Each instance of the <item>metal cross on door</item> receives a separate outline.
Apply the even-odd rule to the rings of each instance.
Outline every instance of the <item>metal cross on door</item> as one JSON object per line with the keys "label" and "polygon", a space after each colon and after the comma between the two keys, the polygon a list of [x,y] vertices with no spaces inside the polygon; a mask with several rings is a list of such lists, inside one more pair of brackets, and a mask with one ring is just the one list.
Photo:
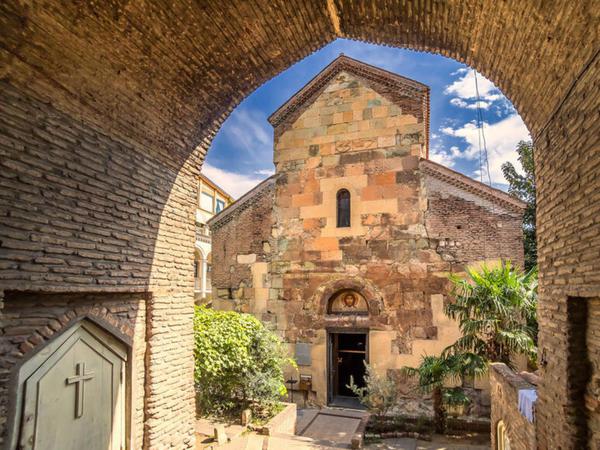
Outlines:
{"label": "metal cross on door", "polygon": [[125,413],[125,363],[127,356],[125,347],[112,336],[90,323],[85,322],[76,325],[48,345],[44,351],[37,354],[22,367],[23,383],[21,388],[22,416],[18,448],[22,450],[121,450],[125,447],[126,432]]}
{"label": "metal cross on door", "polygon": [[83,414],[84,398],[84,385],[85,381],[91,380],[95,375],[93,372],[85,373],[85,362],[80,362],[76,364],[76,375],[67,378],[66,381],[67,384],[75,384],[76,392],[75,418],[81,418]]}

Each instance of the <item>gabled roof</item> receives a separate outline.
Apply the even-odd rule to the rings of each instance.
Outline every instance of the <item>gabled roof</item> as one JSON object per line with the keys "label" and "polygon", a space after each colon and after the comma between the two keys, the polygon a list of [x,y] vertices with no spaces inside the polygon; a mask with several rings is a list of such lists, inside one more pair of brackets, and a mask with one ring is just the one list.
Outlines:
{"label": "gabled roof", "polygon": [[303,105],[312,103],[325,88],[330,81],[342,71],[346,72],[359,78],[371,88],[394,103],[397,98],[414,98],[422,102],[423,119],[425,123],[427,142],[429,133],[429,87],[422,83],[354,59],[342,54],[320,72],[310,81],[272,114],[268,119],[272,126],[276,128],[283,123],[291,123],[301,114]]}
{"label": "gabled roof", "polygon": [[200,173],[199,177],[211,187],[216,190],[219,194],[227,199],[230,203],[234,201],[234,198],[216,183],[203,173]]}
{"label": "gabled roof", "polygon": [[489,186],[451,169],[427,159],[420,159],[420,167],[423,172],[465,191],[470,192],[480,197],[514,211],[522,214],[525,209],[527,204],[503,191]]}
{"label": "gabled roof", "polygon": [[233,203],[228,206],[207,221],[207,225],[213,230],[232,220],[236,212],[241,212],[254,204],[256,200],[266,193],[270,188],[274,187],[276,181],[279,177],[279,174],[274,174],[261,182]]}

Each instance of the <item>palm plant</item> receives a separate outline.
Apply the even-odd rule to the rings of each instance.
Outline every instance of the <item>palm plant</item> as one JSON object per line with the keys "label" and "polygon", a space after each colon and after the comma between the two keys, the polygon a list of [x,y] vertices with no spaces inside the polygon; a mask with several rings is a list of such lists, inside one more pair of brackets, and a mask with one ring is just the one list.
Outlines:
{"label": "palm plant", "polygon": [[433,402],[434,418],[434,424],[436,432],[440,433],[444,433],[446,426],[446,411],[443,400],[444,390],[444,385],[450,381],[460,381],[465,375],[474,376],[480,376],[485,370],[485,361],[477,355],[474,354],[468,353],[443,354],[440,356],[423,356],[420,364],[417,368],[409,367],[403,367],[402,372],[409,377],[417,378],[419,389],[425,393],[431,393]]}
{"label": "palm plant", "polygon": [[451,280],[454,284],[452,293],[456,301],[447,305],[445,309],[446,315],[458,321],[462,336],[451,346],[445,350],[444,354],[458,354],[468,352],[490,361],[500,361],[512,367],[511,355],[524,354],[534,361],[536,354],[536,346],[537,324],[535,311],[537,295],[537,273],[535,269],[525,274],[513,267],[510,262],[504,262],[499,266],[491,269],[485,266],[479,271],[467,269],[467,279],[451,275]]}

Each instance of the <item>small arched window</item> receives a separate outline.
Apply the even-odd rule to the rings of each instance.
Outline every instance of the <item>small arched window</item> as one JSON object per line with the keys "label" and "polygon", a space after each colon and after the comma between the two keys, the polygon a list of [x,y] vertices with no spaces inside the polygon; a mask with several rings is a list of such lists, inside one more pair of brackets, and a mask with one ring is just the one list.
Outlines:
{"label": "small arched window", "polygon": [[350,227],[350,193],[347,189],[342,189],[337,192],[337,227]]}

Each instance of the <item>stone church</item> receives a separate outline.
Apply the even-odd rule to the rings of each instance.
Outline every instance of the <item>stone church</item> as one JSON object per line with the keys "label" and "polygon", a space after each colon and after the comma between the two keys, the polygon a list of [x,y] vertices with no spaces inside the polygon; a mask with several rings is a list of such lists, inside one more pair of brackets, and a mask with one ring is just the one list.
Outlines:
{"label": "stone church", "polygon": [[437,354],[459,336],[457,324],[443,315],[444,304],[450,301],[448,274],[463,272],[465,267],[507,259],[522,267],[523,259],[522,226],[523,203],[504,193],[429,160],[429,88],[424,84],[341,55],[268,118],[274,129],[274,161],[277,172],[208,222],[213,234],[213,307],[252,313],[282,336],[298,362],[299,382],[294,386],[310,403],[344,405],[353,396],[346,386],[351,375],[361,383],[365,360],[378,371],[394,375],[404,365],[417,365],[424,354]]}

